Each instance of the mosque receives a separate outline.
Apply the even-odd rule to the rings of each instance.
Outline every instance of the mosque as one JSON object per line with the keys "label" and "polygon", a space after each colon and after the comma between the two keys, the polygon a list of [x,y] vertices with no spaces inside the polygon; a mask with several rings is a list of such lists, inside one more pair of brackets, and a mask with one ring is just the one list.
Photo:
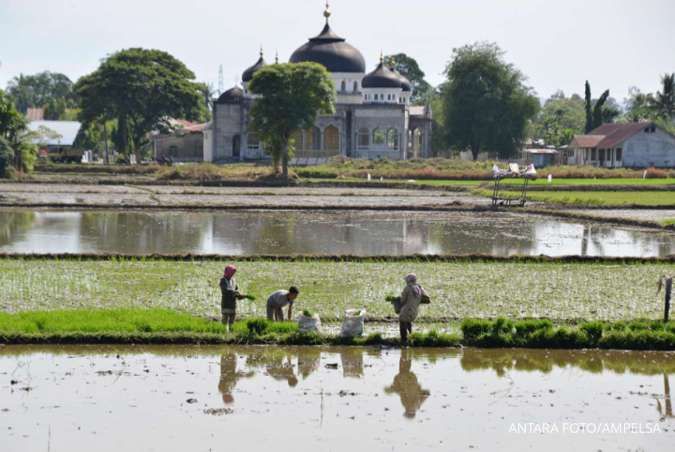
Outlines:
{"label": "mosque", "polygon": [[[413,88],[409,80],[385,65],[381,56],[378,66],[366,74],[366,62],[361,52],[332,30],[329,21],[331,12],[327,4],[324,13],[325,25],[320,34],[310,39],[290,56],[289,63],[314,62],[322,64],[331,74],[336,90],[336,108],[334,114],[318,116],[313,127],[295,132],[296,158],[321,159],[341,155],[346,157],[371,159],[386,158],[393,160],[430,157],[431,141],[431,112],[429,107],[410,105]],[[268,159],[260,141],[250,127],[250,111],[255,99],[248,89],[248,85],[256,72],[266,64],[261,50],[259,59],[241,75],[242,87],[236,86],[222,93],[213,106],[213,119],[204,132],[204,160],[216,162]]]}

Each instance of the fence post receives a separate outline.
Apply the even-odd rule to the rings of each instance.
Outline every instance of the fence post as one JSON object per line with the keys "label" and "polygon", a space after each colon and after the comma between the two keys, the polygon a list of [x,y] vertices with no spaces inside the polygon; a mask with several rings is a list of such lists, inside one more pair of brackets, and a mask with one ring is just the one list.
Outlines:
{"label": "fence post", "polygon": [[664,310],[664,322],[669,322],[669,315],[670,307],[672,292],[673,277],[668,277],[670,278],[665,278],[665,296],[664,305],[665,303]]}

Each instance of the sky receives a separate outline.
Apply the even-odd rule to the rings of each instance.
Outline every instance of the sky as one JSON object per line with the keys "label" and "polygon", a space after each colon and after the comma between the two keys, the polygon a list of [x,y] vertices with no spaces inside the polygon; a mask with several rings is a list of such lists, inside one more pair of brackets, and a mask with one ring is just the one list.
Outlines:
{"label": "sky", "polygon": [[[567,94],[582,93],[585,80],[589,80],[596,96],[606,88],[618,101],[626,97],[629,87],[636,86],[644,92],[657,91],[661,74],[675,71],[675,0],[377,0],[331,0],[332,29],[361,51],[370,70],[376,66],[381,50],[385,54],[404,52],[417,60],[431,84],[442,83],[444,68],[451,59],[453,49],[477,41],[495,42],[506,52],[505,59],[523,72],[539,97],[544,98],[561,89]],[[197,80],[212,83],[217,90],[219,65],[223,66],[225,90],[239,81],[242,72],[256,61],[261,45],[269,63],[277,51],[281,61],[287,61],[293,51],[323,28],[324,0],[113,0],[0,0],[0,87],[4,88],[13,76],[47,70],[64,73],[73,80],[94,70],[105,56],[123,48],[141,47],[165,50],[184,62],[196,75]]]}

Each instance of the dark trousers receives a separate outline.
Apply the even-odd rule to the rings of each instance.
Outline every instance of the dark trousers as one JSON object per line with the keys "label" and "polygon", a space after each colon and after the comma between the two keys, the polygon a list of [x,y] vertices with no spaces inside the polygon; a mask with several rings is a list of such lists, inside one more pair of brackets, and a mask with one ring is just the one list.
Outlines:
{"label": "dark trousers", "polygon": [[400,333],[401,341],[402,345],[407,345],[408,341],[408,335],[413,332],[412,331],[412,322],[406,322],[400,321],[399,323],[400,329]]}

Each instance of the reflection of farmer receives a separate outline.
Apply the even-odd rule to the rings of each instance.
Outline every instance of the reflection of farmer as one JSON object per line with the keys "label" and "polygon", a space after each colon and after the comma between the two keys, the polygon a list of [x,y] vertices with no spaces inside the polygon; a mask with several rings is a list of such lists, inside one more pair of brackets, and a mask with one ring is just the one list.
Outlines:
{"label": "reflection of farmer", "polygon": [[319,350],[315,350],[313,347],[309,347],[298,352],[298,371],[301,376],[305,379],[312,373],[318,369],[319,367],[321,357],[321,353]]}
{"label": "reflection of farmer", "polygon": [[299,291],[294,285],[288,290],[278,290],[270,295],[267,301],[267,320],[282,321],[284,320],[282,307],[288,306],[288,320],[291,320],[293,304],[299,293]]}
{"label": "reflection of farmer", "polygon": [[405,410],[403,415],[408,418],[414,418],[418,409],[429,396],[430,392],[422,388],[417,379],[417,376],[411,370],[411,360],[408,349],[402,349],[399,364],[399,372],[395,377],[391,385],[385,388],[385,393],[389,394],[393,393],[397,393]]}
{"label": "reflection of farmer", "polygon": [[289,387],[294,387],[298,384],[298,380],[295,374],[293,365],[290,357],[285,357],[269,363],[266,368],[267,374],[276,380],[286,381]]}
{"label": "reflection of farmer", "polygon": [[406,286],[401,293],[401,306],[399,316],[400,336],[402,345],[407,345],[408,341],[408,336],[412,331],[412,323],[417,317],[420,304],[424,295],[426,295],[424,290],[421,286],[417,284],[417,280],[416,275],[411,273],[405,277]]}
{"label": "reflection of farmer", "polygon": [[218,389],[222,396],[223,401],[226,405],[235,402],[232,393],[238,381],[243,378],[249,378],[253,376],[254,372],[237,372],[237,355],[231,351],[221,356],[220,369],[220,378],[218,386]]}

